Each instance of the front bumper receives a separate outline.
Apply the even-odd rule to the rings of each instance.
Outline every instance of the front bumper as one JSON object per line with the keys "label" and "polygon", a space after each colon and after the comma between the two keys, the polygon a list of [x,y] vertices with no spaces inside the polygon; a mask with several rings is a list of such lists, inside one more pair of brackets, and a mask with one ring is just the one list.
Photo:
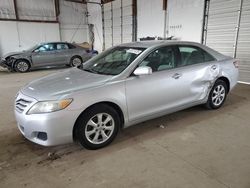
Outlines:
{"label": "front bumper", "polygon": [[[20,93],[16,99],[15,110],[15,115],[18,127],[20,131],[23,135],[25,137],[29,140],[38,144],[45,146],[51,146],[69,143],[73,142],[73,127],[76,120],[78,116],[78,112],[74,111],[64,110],[59,111],[50,113],[26,115],[26,114],[29,109],[33,105],[37,102],[35,99],[31,98]],[[17,102],[20,98],[27,101],[31,101],[24,111],[20,112],[20,109],[17,109]]]}
{"label": "front bumper", "polygon": [[8,61],[4,59],[1,59],[0,62],[0,66],[4,68],[6,68],[10,70],[13,70],[13,65],[12,67],[13,63],[12,61],[14,60]]}
{"label": "front bumper", "polygon": [[4,68],[8,68],[8,66],[6,60],[2,59],[0,61],[0,66]]}

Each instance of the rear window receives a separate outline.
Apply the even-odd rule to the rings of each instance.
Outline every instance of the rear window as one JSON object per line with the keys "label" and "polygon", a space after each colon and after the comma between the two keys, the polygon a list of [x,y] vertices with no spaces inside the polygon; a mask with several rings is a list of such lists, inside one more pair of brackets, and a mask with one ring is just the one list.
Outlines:
{"label": "rear window", "polygon": [[71,44],[68,44],[69,49],[73,49],[77,47]]}
{"label": "rear window", "polygon": [[179,66],[183,66],[195,64],[207,62],[213,61],[216,59],[208,53],[202,49],[198,47],[188,46],[179,46],[179,49],[181,57],[181,61],[179,65]]}
{"label": "rear window", "polygon": [[55,46],[57,46],[57,50],[64,50],[69,49],[69,46],[67,44],[63,43],[59,43]]}

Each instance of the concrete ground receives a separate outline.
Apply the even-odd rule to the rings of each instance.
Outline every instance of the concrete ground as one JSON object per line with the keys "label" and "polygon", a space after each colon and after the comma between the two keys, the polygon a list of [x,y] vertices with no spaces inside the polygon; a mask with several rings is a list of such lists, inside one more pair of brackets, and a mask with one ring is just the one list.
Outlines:
{"label": "concrete ground", "polygon": [[53,72],[57,72],[65,69],[41,70],[23,74],[17,73],[9,73],[0,69],[0,187],[51,187],[55,188],[72,187],[84,187],[88,188],[97,187],[117,188],[122,187],[139,187],[196,188],[250,188],[250,86],[239,84],[229,96],[223,108],[215,111],[210,111],[200,107],[195,107],[137,125],[122,131],[111,145],[103,149],[95,151],[90,151],[73,144],[55,147],[42,147],[25,140],[17,129],[13,111],[14,96],[21,86],[30,81]]}

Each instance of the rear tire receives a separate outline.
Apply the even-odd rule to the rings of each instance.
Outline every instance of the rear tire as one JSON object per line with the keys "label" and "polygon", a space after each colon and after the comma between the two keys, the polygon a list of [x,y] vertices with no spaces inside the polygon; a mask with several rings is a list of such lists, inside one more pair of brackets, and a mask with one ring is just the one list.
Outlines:
{"label": "rear tire", "polygon": [[15,70],[18,72],[25,73],[23,72],[28,72],[30,68],[30,63],[26,60],[17,60],[15,64]]}
{"label": "rear tire", "polygon": [[105,104],[101,104],[92,107],[82,114],[80,116],[77,121],[75,126],[76,130],[75,131],[77,142],[78,140],[80,144],[87,149],[93,150],[98,149],[104,147],[108,145],[113,141],[117,134],[119,130],[121,123],[119,116],[119,114],[111,107]]}
{"label": "rear tire", "polygon": [[81,57],[79,56],[75,56],[71,58],[70,62],[70,66],[73,67],[80,67],[82,65],[83,61]]}
{"label": "rear tire", "polygon": [[226,83],[222,80],[218,79],[215,83],[209,94],[209,96],[207,102],[205,106],[209,109],[217,109],[221,107],[224,103],[226,99],[227,95],[228,87]]}

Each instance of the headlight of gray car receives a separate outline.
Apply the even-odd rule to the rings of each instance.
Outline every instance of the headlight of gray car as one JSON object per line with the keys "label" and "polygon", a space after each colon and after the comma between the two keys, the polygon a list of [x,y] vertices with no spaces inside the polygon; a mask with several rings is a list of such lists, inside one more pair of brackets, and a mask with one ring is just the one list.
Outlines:
{"label": "headlight of gray car", "polygon": [[46,101],[38,102],[31,107],[30,109],[27,113],[28,115],[32,114],[36,114],[47,113],[58,111],[66,108],[73,100],[74,99],[62,99],[64,100],[50,101]]}

